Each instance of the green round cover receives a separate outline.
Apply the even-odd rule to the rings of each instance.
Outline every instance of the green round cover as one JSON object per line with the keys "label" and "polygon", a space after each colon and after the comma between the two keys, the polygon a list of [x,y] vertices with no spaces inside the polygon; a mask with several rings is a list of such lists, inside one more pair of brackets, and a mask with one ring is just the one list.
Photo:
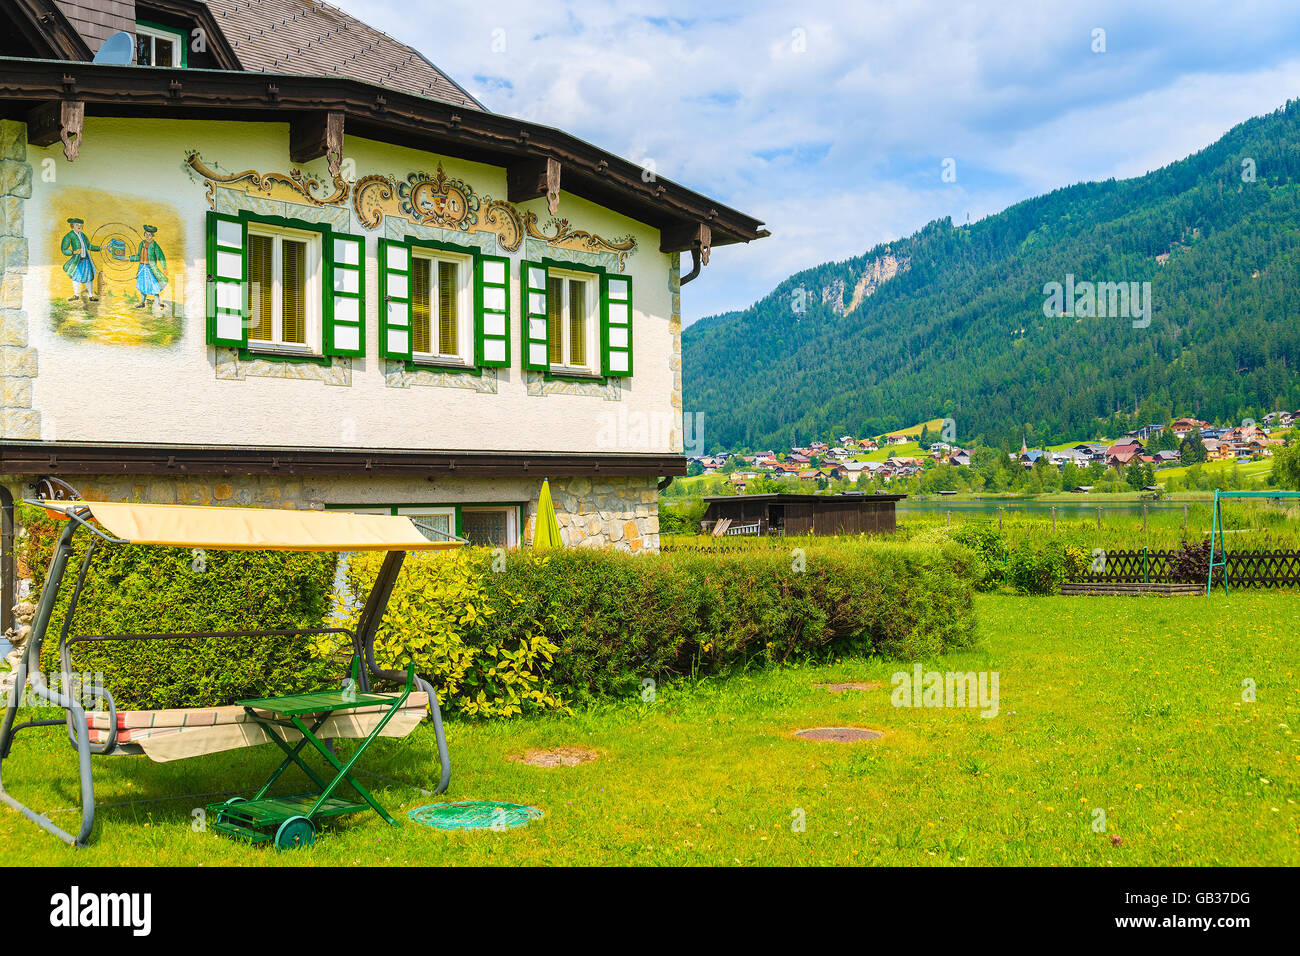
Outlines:
{"label": "green round cover", "polygon": [[530,820],[543,817],[543,812],[536,808],[513,803],[493,801],[459,801],[447,803],[426,805],[409,811],[408,816],[411,820],[436,829],[453,830],[487,829],[500,830],[525,826]]}

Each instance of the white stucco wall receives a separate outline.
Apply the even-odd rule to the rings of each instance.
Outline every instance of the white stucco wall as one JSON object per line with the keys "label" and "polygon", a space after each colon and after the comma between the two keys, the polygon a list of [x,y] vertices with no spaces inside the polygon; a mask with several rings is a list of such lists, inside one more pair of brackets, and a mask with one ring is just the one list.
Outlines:
{"label": "white stucco wall", "polygon": [[[598,394],[530,394],[521,368],[519,264],[530,252],[529,240],[511,254],[484,232],[475,239],[487,252],[511,256],[511,368],[495,370],[495,394],[476,387],[392,386],[379,357],[377,239],[386,228],[366,232],[347,203],[332,210],[349,221],[349,232],[366,236],[366,357],[344,361],[331,384],[313,377],[266,377],[262,372],[293,376],[285,367],[243,368],[244,377],[234,379],[229,355],[222,373],[217,350],[205,342],[206,212],[210,209],[204,181],[184,164],[192,149],[225,172],[289,173],[288,124],[88,119],[76,163],[67,163],[59,146],[27,149],[33,183],[24,218],[30,261],[22,292],[30,345],[40,356],[31,396],[43,440],[108,443],[160,443],[456,450],[680,454],[681,444],[674,307],[670,276],[675,257],[659,253],[659,231],[563,192],[558,213],[574,227],[610,238],[631,235],[637,242],[624,267],[634,282],[634,375]],[[141,222],[147,222],[149,200],[175,205],[185,233],[183,261],[177,237],[158,233],[175,285],[183,285],[185,305],[180,338],[168,345],[77,340],[52,328],[51,300],[71,293],[56,237],[63,232],[67,190],[103,190],[141,204]],[[410,171],[435,172],[440,161],[447,175],[467,181],[480,196],[506,199],[506,170],[349,137],[343,152],[358,177],[381,173],[402,181]],[[465,243],[463,232],[425,229],[424,236]],[[518,206],[549,220],[545,198]],[[302,167],[329,184],[324,158]],[[95,226],[96,210],[86,208],[87,232]]]}

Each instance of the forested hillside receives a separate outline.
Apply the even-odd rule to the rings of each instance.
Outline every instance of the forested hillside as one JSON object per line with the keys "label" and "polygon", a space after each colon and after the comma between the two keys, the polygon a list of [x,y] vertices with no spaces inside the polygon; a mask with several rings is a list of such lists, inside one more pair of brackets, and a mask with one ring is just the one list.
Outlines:
{"label": "forested hillside", "polygon": [[[843,433],[875,434],[940,415],[955,418],[960,442],[1054,442],[1088,438],[1134,421],[1164,421],[1173,413],[1234,421],[1278,408],[1300,409],[1300,101],[1295,100],[1279,111],[1243,123],[1200,153],[1139,178],[1080,184],[1026,201],[964,228],[943,219],[849,261],[824,264],[794,275],[749,309],[703,319],[683,332],[685,410],[703,413],[707,449],[780,446]],[[1080,282],[1150,282],[1153,306],[1146,328],[1121,317],[1046,317],[1044,286],[1069,276]]]}

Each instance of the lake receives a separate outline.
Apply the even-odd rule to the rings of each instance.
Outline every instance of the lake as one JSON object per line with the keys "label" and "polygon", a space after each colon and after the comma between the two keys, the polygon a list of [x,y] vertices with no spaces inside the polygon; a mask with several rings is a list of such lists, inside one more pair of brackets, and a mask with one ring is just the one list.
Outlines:
{"label": "lake", "polygon": [[1144,506],[1151,512],[1162,510],[1181,512],[1184,507],[1203,502],[1159,501],[1088,501],[1086,497],[1078,501],[1040,501],[1032,499],[1008,498],[956,499],[906,500],[898,502],[896,509],[900,517],[909,514],[941,514],[984,515],[997,516],[1000,507],[1008,515],[1015,514],[1050,515],[1054,507],[1058,517],[1076,519],[1095,517],[1099,508],[1105,514],[1142,515]]}

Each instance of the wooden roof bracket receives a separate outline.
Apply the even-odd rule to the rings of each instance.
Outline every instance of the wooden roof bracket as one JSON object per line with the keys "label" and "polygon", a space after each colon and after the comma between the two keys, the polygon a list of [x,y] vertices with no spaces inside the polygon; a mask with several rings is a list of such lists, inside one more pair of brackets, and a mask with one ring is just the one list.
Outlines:
{"label": "wooden roof bracket", "polygon": [[295,163],[306,163],[325,156],[331,176],[337,179],[341,168],[344,132],[344,113],[335,111],[305,113],[294,116],[290,124],[290,160]]}
{"label": "wooden roof bracket", "polygon": [[680,285],[685,285],[699,276],[703,266],[708,265],[711,248],[711,228],[708,223],[701,222],[688,224],[684,227],[668,228],[661,231],[661,252],[673,252],[690,251],[692,258],[692,270],[680,278]]}
{"label": "wooden roof bracket", "polygon": [[59,141],[63,143],[65,157],[70,164],[78,158],[85,113],[85,102],[75,99],[65,99],[44,103],[27,112],[28,141],[32,146],[47,147]]}
{"label": "wooden roof bracket", "polygon": [[558,216],[558,209],[561,175],[561,163],[553,158],[530,159],[510,164],[507,168],[507,199],[515,204],[546,196],[549,214]]}

